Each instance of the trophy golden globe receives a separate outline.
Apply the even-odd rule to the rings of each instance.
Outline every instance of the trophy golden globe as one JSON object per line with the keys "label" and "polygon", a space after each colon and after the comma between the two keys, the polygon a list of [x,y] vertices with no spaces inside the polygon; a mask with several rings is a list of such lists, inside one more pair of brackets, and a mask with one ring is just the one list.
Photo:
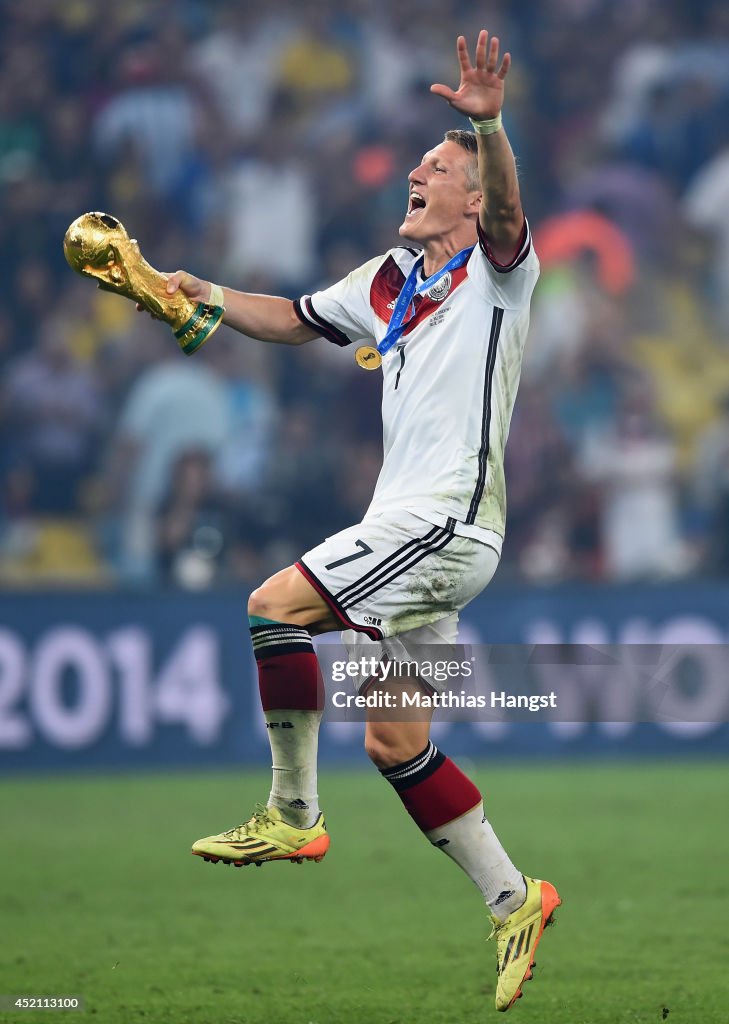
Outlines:
{"label": "trophy golden globe", "polygon": [[137,240],[131,238],[119,220],[107,213],[90,212],[82,215],[70,225],[65,235],[63,245],[65,257],[72,269],[84,276],[94,278],[100,288],[126,296],[142,306],[153,315],[169,324],[182,351],[189,356],[199,349],[221,323],[224,312],[223,306],[203,303],[189,298],[180,289],[171,295],[166,292],[166,277],[148,264],[141,254]]}

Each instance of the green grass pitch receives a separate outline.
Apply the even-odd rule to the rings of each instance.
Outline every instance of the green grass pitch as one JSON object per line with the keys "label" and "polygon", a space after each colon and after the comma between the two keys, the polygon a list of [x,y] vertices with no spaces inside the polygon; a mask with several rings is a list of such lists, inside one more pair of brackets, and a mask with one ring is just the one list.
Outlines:
{"label": "green grass pitch", "polygon": [[[423,840],[388,786],[376,773],[324,768],[320,788],[332,836],[332,848],[323,863],[239,868],[204,863],[188,854],[192,840],[234,825],[268,792],[268,772],[14,781],[1,783],[3,867],[0,877],[0,994],[81,994],[88,1001],[85,1015],[67,1013],[59,1019],[182,1024],[465,1024],[502,1019],[493,1008],[494,954],[478,892],[456,866]],[[729,837],[726,822],[727,788],[725,764],[586,765],[578,762],[559,766],[466,765],[485,794],[488,813],[518,865],[557,884],[565,902],[538,952],[536,976],[507,1020],[529,1024],[723,1024],[729,1020],[729,973],[726,968]],[[0,1013],[0,1021],[47,1021],[49,1012]]]}

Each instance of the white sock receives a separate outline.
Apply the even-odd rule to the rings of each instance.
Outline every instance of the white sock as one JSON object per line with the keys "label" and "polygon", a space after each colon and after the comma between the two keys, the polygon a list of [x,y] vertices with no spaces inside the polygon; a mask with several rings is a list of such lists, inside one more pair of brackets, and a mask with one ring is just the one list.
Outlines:
{"label": "white sock", "polygon": [[526,897],[526,887],[522,875],[512,863],[484,815],[483,804],[479,804],[460,817],[438,828],[426,833],[428,839],[456,862],[478,887],[493,916],[502,921],[522,905]]}
{"label": "white sock", "polygon": [[317,787],[317,759],[319,726],[322,716],[320,712],[296,710],[273,710],[264,712],[269,740],[272,752],[273,768],[272,788],[267,805],[279,808],[285,821],[298,828],[309,828],[314,824],[319,814]]}

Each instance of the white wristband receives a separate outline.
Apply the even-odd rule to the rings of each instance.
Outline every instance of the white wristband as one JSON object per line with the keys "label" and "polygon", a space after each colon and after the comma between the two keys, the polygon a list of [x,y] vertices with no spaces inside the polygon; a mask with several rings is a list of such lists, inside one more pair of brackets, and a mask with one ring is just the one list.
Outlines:
{"label": "white wristband", "polygon": [[210,295],[207,304],[216,307],[224,307],[224,295],[223,288],[217,284],[211,283]]}
{"label": "white wristband", "polygon": [[493,118],[484,120],[479,120],[469,119],[476,134],[483,135],[487,135],[492,134],[498,131],[502,128],[502,115],[500,111],[497,116]]}

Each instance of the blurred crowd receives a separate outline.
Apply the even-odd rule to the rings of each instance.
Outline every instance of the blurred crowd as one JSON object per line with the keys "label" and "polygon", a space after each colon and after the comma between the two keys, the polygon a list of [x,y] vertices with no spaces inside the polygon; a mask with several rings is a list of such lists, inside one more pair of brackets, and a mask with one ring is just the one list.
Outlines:
{"label": "blurred crowd", "polygon": [[447,128],[468,125],[427,89],[431,81],[456,82],[455,37],[487,26],[513,54],[504,119],[520,165],[523,198],[543,264],[524,372],[507,451],[508,524],[500,579],[620,581],[729,576],[729,6],[722,0],[491,0],[477,6],[467,0],[280,0],[264,6],[244,0],[133,0],[111,5],[85,0],[0,3],[0,262],[6,297],[0,310],[0,582],[204,586],[256,582],[363,514],[382,459],[378,375],[359,372],[350,353],[319,340],[298,350],[257,344],[225,328],[191,360],[181,355],[168,329],[70,272],[60,244],[68,224],[85,210],[107,210],[122,220],[152,265],[168,271],[179,268],[235,287],[293,297],[331,282],[395,243],[406,200],[406,175]]}

